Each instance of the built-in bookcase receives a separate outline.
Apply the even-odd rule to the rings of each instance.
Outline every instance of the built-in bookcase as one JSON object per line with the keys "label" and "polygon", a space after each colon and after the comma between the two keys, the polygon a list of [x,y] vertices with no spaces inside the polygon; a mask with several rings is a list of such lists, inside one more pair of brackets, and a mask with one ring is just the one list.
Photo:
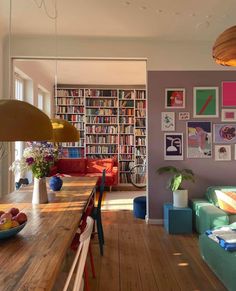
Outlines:
{"label": "built-in bookcase", "polygon": [[71,158],[85,157],[96,158],[113,158],[118,161],[119,171],[119,183],[130,183],[129,169],[135,164],[142,163],[146,156],[146,91],[143,89],[116,89],[78,88],[66,87],[62,87],[58,86],[55,95],[55,117],[67,120],[73,124],[80,132],[81,137],[79,143],[67,143],[63,144],[63,156]]}

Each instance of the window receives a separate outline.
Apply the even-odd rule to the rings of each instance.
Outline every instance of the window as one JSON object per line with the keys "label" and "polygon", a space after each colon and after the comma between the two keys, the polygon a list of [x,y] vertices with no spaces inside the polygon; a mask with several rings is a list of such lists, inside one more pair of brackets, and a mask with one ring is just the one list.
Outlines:
{"label": "window", "polygon": [[38,92],[38,108],[43,111],[44,103],[44,92],[39,89]]}

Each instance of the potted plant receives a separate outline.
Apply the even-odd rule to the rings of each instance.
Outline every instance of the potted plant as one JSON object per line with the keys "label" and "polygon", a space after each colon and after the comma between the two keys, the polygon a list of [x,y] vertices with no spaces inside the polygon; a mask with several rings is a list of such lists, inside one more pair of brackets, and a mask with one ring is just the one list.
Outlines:
{"label": "potted plant", "polygon": [[172,174],[172,175],[168,182],[167,188],[171,190],[173,193],[173,206],[176,207],[187,207],[188,205],[188,190],[184,189],[183,190],[182,183],[185,179],[186,180],[194,182],[194,173],[189,169],[183,169],[181,170],[175,167],[171,166],[166,166],[158,169],[157,172],[160,174],[167,173]]}

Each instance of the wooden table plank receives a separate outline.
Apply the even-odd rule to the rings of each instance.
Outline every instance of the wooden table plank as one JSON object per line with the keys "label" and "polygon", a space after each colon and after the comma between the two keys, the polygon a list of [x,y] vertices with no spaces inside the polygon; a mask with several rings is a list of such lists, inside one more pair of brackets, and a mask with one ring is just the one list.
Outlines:
{"label": "wooden table plank", "polygon": [[45,204],[35,205],[31,205],[32,193],[32,186],[27,186],[4,197],[0,203],[0,210],[7,210],[14,206],[27,213],[28,221],[24,229],[17,236],[4,240],[0,240],[0,285],[3,290],[51,290],[66,252],[76,231],[84,209],[97,182],[97,177],[64,177],[62,190],[58,192],[48,191],[49,203]]}

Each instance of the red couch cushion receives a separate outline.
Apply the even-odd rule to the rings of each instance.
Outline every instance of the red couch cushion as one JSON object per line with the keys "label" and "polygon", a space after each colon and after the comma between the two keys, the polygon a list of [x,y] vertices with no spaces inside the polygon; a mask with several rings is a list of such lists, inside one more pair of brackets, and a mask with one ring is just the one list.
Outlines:
{"label": "red couch cushion", "polygon": [[59,160],[57,165],[58,167],[58,172],[61,173],[66,173],[64,174],[71,173],[75,173],[82,174],[86,173],[87,159],[81,158],[79,159],[61,159]]}
{"label": "red couch cushion", "polygon": [[111,173],[114,164],[114,160],[112,159],[87,159],[87,173],[102,173],[103,169],[107,170],[106,171],[106,173]]}

